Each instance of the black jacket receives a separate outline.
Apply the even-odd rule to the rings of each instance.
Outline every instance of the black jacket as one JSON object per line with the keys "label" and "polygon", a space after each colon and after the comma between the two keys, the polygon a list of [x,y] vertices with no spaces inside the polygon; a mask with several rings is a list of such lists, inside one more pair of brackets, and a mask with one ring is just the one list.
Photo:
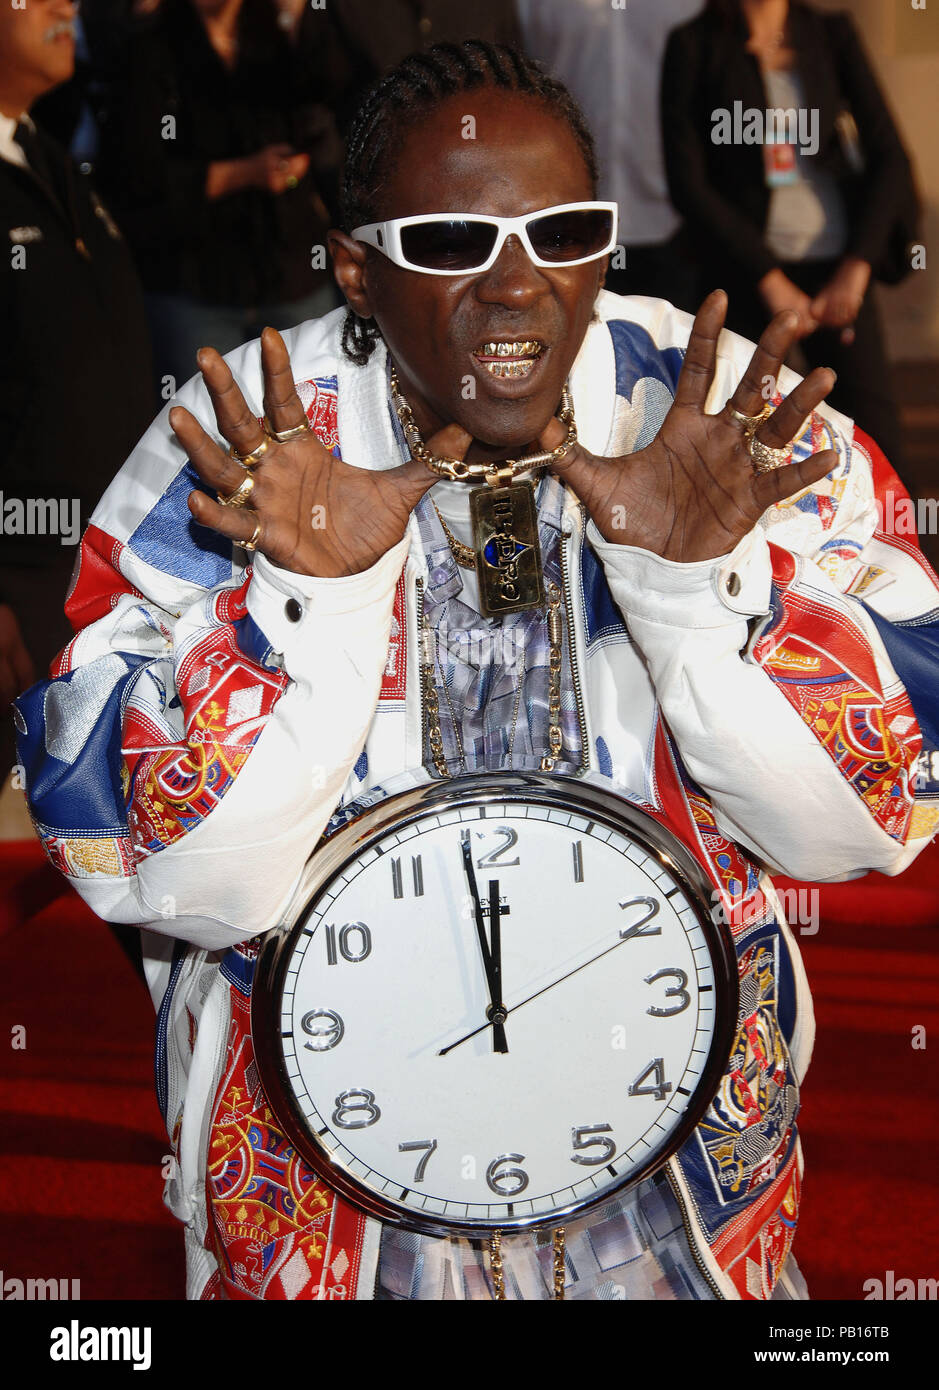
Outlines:
{"label": "black jacket", "polygon": [[218,58],[190,0],[165,0],[152,24],[138,32],[131,42],[122,79],[110,87],[103,118],[99,173],[103,188],[134,251],[145,287],[152,291],[183,293],[204,302],[245,307],[303,297],[327,281],[328,271],[313,266],[312,247],[326,245],[326,222],[316,198],[315,169],[310,171],[295,189],[276,196],[261,189],[247,189],[210,202],[204,194],[209,163],[249,156],[272,144],[284,143],[314,155],[330,127],[328,113],[317,102],[317,75],[302,63],[277,23],[272,0],[246,0],[239,18],[239,56],[232,72]]}
{"label": "black jacket", "polygon": [[[757,59],[744,50],[748,34],[745,20],[729,24],[707,12],[673,31],[667,43],[661,89],[661,113],[666,169],[671,199],[711,262],[732,262],[755,282],[779,263],[763,241],[770,196],[764,180],[762,145],[714,144],[711,139],[715,109],[733,110],[734,102],[764,111],[770,106]],[[886,255],[892,229],[911,180],[909,161],[849,14],[823,14],[796,2],[790,7],[790,30],[807,107],[818,109],[818,167],[834,174],[845,202],[850,237],[843,253],[870,261],[876,274]],[[838,114],[847,107],[854,116],[865,160],[864,171],[855,173],[843,152],[836,125]]]}
{"label": "black jacket", "polygon": [[[149,344],[139,282],[127,247],[105,206],[55,141],[41,135],[42,148],[52,176],[54,198],[31,172],[0,159],[0,234],[5,245],[0,260],[0,487],[5,498],[80,498],[83,523],[155,414]],[[8,528],[0,534],[0,593],[3,588],[3,565],[44,565],[55,538],[11,535]]]}

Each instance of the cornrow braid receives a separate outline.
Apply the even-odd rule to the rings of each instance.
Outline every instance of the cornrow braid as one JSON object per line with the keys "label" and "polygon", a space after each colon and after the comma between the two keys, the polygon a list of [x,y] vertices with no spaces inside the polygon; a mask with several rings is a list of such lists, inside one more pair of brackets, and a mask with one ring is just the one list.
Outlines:
{"label": "cornrow braid", "polygon": [[[566,87],[537,64],[513,48],[472,38],[460,44],[440,43],[423,52],[412,54],[386,75],[367,94],[352,123],[347,138],[341,187],[341,223],[346,232],[375,220],[375,204],[378,192],[393,170],[402,128],[427,116],[449,96],[486,87],[527,94],[567,122],[577,142],[594,186],[599,176],[594,141],[581,108]],[[348,309],[342,339],[343,352],[357,365],[365,366],[382,334],[373,320],[364,320]]]}

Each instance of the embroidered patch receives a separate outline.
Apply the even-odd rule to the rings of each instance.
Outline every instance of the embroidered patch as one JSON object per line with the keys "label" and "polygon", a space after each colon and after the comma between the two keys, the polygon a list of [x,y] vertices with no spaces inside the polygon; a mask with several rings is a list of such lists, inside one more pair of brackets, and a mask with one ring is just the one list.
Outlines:
{"label": "embroidered patch", "polygon": [[396,587],[389,639],[388,655],[382,678],[380,700],[400,702],[405,699],[406,687],[406,656],[407,648],[405,575],[403,570]]}
{"label": "embroidered patch", "polygon": [[[324,1185],[293,1148],[278,1126],[259,1082],[250,1033],[250,1004],[247,987],[231,982],[232,1019],[225,1069],[218,1091],[209,1137],[207,1168],[207,1196],[211,1239],[218,1262],[221,1286],[229,1299],[290,1300],[343,1300],[355,1297],[366,1218]],[[245,975],[246,962],[242,958],[238,974]]]}

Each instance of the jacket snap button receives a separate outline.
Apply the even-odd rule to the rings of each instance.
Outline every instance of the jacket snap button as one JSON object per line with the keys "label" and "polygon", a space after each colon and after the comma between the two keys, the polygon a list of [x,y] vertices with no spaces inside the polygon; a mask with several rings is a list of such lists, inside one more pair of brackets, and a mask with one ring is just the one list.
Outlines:
{"label": "jacket snap button", "polygon": [[726,585],[727,591],[730,596],[735,596],[740,592],[741,586],[740,578],[736,572],[731,572],[727,578]]}
{"label": "jacket snap button", "polygon": [[302,608],[299,602],[295,598],[291,598],[286,601],[285,608],[285,614],[289,621],[294,622],[299,622],[302,616]]}

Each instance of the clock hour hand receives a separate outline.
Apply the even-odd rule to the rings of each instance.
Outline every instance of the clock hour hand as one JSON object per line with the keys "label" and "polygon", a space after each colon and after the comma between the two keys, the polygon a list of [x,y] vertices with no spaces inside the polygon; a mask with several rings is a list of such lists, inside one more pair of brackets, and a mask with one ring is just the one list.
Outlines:
{"label": "clock hour hand", "polygon": [[493,965],[493,953],[490,949],[472,861],[471,846],[468,837],[462,840],[463,863],[471,894],[477,931],[490,998],[490,1006],[486,1013],[493,1030],[493,1051],[507,1054],[508,1050],[504,1027],[506,1011],[501,999],[501,941],[499,929],[498,882],[495,881],[496,896],[495,941],[498,945],[497,959],[498,975],[494,976]]}

